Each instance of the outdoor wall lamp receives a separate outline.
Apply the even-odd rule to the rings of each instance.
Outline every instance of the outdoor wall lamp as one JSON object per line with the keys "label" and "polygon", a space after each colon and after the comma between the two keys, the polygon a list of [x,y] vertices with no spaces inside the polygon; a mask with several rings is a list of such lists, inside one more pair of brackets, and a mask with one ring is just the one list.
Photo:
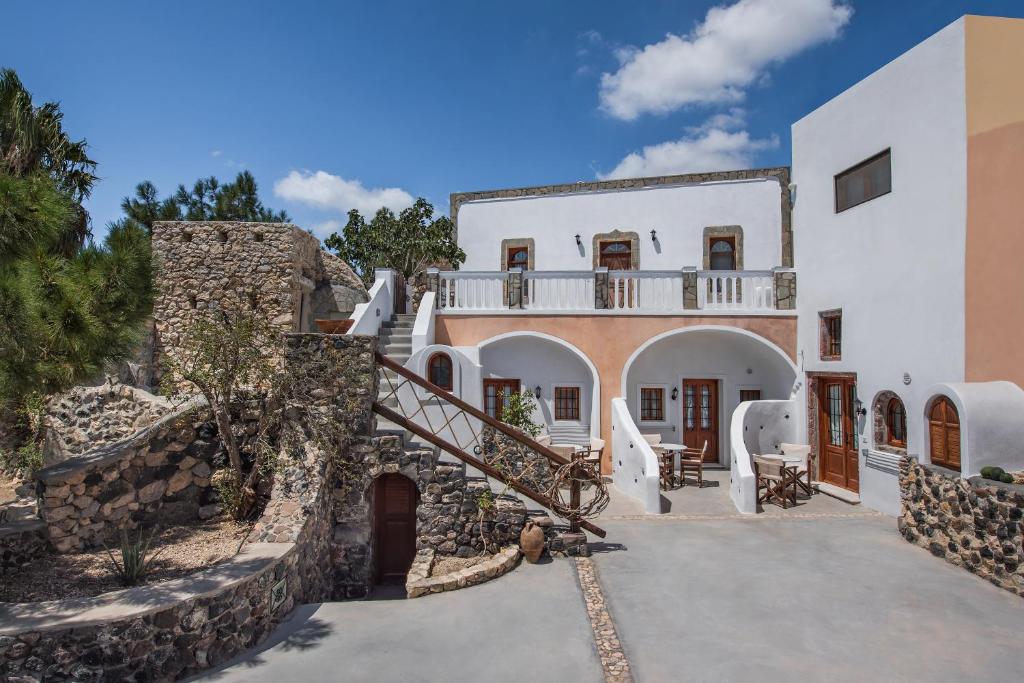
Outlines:
{"label": "outdoor wall lamp", "polygon": [[581,237],[580,234],[576,234],[575,237],[575,241],[578,247],[582,247]]}
{"label": "outdoor wall lamp", "polygon": [[650,231],[652,242],[657,242],[657,233],[655,228]]}
{"label": "outdoor wall lamp", "polygon": [[863,402],[858,398],[854,398],[855,408],[855,414],[861,416],[866,416],[867,412],[863,406]]}
{"label": "outdoor wall lamp", "polygon": [[540,399],[542,392],[541,386],[537,385],[534,390],[534,394],[537,399]]}
{"label": "outdoor wall lamp", "polygon": [[678,389],[677,387],[673,387],[671,394],[671,400],[676,401],[678,398]]}

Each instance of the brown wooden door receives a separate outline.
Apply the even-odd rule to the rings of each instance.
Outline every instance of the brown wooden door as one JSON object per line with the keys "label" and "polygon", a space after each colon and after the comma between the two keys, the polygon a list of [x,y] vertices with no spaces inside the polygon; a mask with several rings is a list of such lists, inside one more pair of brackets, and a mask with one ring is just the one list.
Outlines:
{"label": "brown wooden door", "polygon": [[821,479],[826,482],[855,492],[859,491],[859,475],[858,446],[855,416],[853,411],[856,394],[856,384],[853,378],[843,378],[821,377],[819,381],[819,424],[821,461],[819,466]]}
{"label": "brown wooden door", "polygon": [[961,469],[960,424],[956,408],[948,398],[942,397],[935,401],[929,413],[930,458],[932,463],[956,470]]}
{"label": "brown wooden door", "polygon": [[632,269],[631,249],[631,242],[627,241],[601,242],[600,244],[599,265],[610,270],[625,270],[627,271]]}
{"label": "brown wooden door", "polygon": [[701,449],[706,439],[708,448],[703,459],[704,462],[715,463],[719,462],[718,445],[718,387],[717,380],[709,379],[683,379],[683,442],[687,447]]}
{"label": "brown wooden door", "polygon": [[417,492],[414,482],[400,474],[384,474],[374,482],[374,518],[377,583],[399,583],[404,582],[415,555],[416,537],[416,502]]}
{"label": "brown wooden door", "polygon": [[503,407],[509,396],[520,391],[520,379],[483,379],[484,411],[487,415],[497,420],[501,420]]}

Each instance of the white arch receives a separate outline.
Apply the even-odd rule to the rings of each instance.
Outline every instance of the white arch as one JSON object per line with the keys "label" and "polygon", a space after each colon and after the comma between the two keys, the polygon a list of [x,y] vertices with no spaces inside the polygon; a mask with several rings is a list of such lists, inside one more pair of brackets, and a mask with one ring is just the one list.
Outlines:
{"label": "white arch", "polygon": [[596,367],[586,354],[573,344],[561,338],[546,333],[526,330],[506,332],[484,340],[477,344],[478,352],[490,345],[505,340],[518,337],[531,337],[549,341],[558,345],[569,351],[585,364],[590,373],[593,384],[591,403],[591,411],[590,428],[591,436],[596,438],[600,437],[601,393],[600,378]]}
{"label": "white arch", "polygon": [[620,387],[621,395],[625,397],[628,393],[627,376],[634,362],[643,352],[658,342],[668,338],[692,332],[705,331],[716,331],[732,333],[747,337],[763,345],[777,354],[794,373],[794,380],[799,374],[798,367],[781,348],[766,338],[747,330],[728,326],[714,325],[695,325],[666,331],[652,337],[636,348],[624,364],[620,380]]}

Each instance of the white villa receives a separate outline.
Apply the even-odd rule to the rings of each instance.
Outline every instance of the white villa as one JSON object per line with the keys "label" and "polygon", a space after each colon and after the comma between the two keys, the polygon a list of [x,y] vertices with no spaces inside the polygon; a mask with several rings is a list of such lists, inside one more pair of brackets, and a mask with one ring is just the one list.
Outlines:
{"label": "white villa", "polygon": [[[779,443],[809,444],[811,478],[821,487],[892,515],[899,513],[898,461],[904,453],[968,476],[987,464],[1020,469],[1024,462],[1024,310],[1024,195],[1019,186],[1024,173],[1024,21],[967,15],[792,125],[792,168],[768,168],[452,194],[450,211],[468,259],[458,272],[431,272],[413,324],[411,344],[392,358],[495,417],[509,392],[528,391],[538,398],[538,419],[558,441],[584,443],[592,437],[605,440],[602,468],[620,491],[643,501],[648,512],[658,513],[658,461],[644,434],[698,448],[707,441],[707,465],[731,468],[731,498],[742,513],[757,510],[752,455],[778,452]],[[352,332],[377,334],[393,309],[394,278],[381,270],[369,303],[356,308]]]}

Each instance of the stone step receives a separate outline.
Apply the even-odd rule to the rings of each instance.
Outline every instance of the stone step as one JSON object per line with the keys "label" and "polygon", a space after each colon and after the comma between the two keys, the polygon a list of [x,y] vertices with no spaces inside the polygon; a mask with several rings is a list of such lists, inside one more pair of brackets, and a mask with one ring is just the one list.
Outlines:
{"label": "stone step", "polygon": [[412,330],[414,326],[414,321],[387,321],[381,324],[381,328],[387,330]]}
{"label": "stone step", "polygon": [[403,355],[407,358],[411,356],[412,350],[411,342],[407,343],[397,343],[393,342],[384,346],[383,351],[384,355],[390,358],[397,355]]}
{"label": "stone step", "polygon": [[385,333],[380,335],[379,340],[379,347],[383,348],[392,343],[411,343],[412,339],[412,334],[407,334]]}

